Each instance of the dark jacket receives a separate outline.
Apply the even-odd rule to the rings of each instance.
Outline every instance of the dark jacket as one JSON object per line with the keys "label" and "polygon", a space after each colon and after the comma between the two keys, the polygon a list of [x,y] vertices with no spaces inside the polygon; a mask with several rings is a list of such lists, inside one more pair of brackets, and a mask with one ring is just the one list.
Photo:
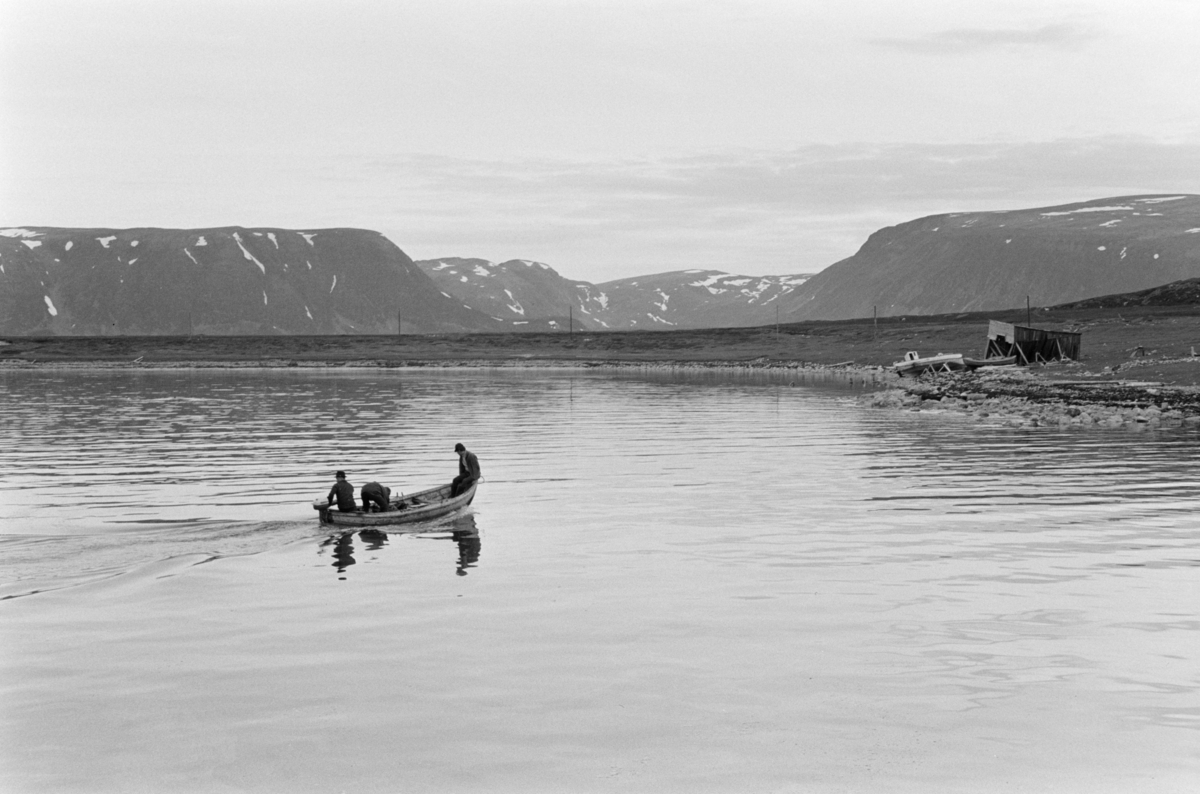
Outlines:
{"label": "dark jacket", "polygon": [[479,479],[481,475],[481,471],[477,456],[470,451],[466,451],[465,454],[460,456],[459,463],[459,476],[469,475],[470,480],[475,481]]}
{"label": "dark jacket", "polygon": [[369,499],[386,504],[389,502],[390,498],[391,489],[376,482],[370,482],[362,486],[360,493],[364,502]]}
{"label": "dark jacket", "polygon": [[343,512],[353,512],[356,508],[353,486],[347,481],[343,479],[336,482],[329,493],[328,500],[332,506],[336,499],[337,508]]}

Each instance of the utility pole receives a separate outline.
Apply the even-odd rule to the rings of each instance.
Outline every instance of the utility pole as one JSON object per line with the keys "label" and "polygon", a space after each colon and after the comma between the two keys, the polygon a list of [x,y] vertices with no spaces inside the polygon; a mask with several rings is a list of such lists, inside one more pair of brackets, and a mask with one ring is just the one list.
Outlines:
{"label": "utility pole", "polygon": [[780,332],[779,323],[780,325],[779,314],[779,306],[777,303],[776,308],[776,336],[778,337]]}
{"label": "utility pole", "polygon": [[569,308],[569,332],[573,337],[573,304]]}
{"label": "utility pole", "polygon": [[873,340],[877,339],[877,304],[873,308]]}
{"label": "utility pole", "polygon": [[1031,296],[1027,295],[1027,326],[1031,326],[1031,314],[1030,301],[1030,297]]}
{"label": "utility pole", "polygon": [[398,336],[403,336],[402,321],[402,311],[397,311],[398,325]]}

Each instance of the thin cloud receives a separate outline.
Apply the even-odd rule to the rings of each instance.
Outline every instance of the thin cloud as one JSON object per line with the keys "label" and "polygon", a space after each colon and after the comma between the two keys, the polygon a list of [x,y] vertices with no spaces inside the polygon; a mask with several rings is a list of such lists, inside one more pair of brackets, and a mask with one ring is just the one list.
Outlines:
{"label": "thin cloud", "polygon": [[1200,171],[1200,145],[1164,143],[1146,139],[1112,137],[1015,144],[934,144],[806,146],[788,150],[729,150],[671,158],[580,161],[533,159],[503,161],[426,157],[366,161],[338,172],[352,186],[367,173],[388,173],[395,190],[383,192],[371,203],[382,211],[358,222],[381,230],[417,259],[456,255],[540,259],[572,277],[593,281],[694,267],[719,269],[746,274],[813,272],[851,254],[878,228],[927,215],[952,212],[1015,209],[1137,193],[1200,193]]}
{"label": "thin cloud", "polygon": [[929,54],[960,54],[1002,49],[1031,48],[1066,49],[1075,47],[1096,37],[1092,31],[1079,25],[1068,23],[1056,23],[1033,28],[1016,29],[960,28],[944,30],[917,37],[873,39],[871,43],[882,47]]}

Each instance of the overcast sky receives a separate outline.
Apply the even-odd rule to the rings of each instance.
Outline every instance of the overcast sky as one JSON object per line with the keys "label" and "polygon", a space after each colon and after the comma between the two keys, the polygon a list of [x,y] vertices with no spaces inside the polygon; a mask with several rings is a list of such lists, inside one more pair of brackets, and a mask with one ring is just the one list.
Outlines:
{"label": "overcast sky", "polygon": [[813,272],[851,254],[877,228],[932,213],[1039,206],[1131,193],[1200,192],[1200,1],[1184,0],[1002,2],[997,0],[718,2],[593,1],[267,2],[0,0],[0,225],[354,227],[380,230],[414,258],[457,256],[543,260],[567,276],[592,282],[695,266],[750,275]]}

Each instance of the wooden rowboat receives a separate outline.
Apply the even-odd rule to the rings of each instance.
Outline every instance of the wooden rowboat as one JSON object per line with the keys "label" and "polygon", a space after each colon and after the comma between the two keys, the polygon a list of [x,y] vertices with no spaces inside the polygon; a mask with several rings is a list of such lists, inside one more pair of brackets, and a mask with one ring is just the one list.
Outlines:
{"label": "wooden rowboat", "polygon": [[975,369],[987,366],[1011,366],[1016,364],[1016,355],[1013,356],[978,359],[964,357],[963,361],[965,366],[969,369]]}
{"label": "wooden rowboat", "polygon": [[386,512],[343,512],[333,509],[327,500],[313,501],[313,508],[319,512],[319,523],[350,527],[371,527],[414,523],[439,518],[466,507],[472,502],[478,484],[478,480],[460,495],[450,498],[451,484],[392,499]]}

